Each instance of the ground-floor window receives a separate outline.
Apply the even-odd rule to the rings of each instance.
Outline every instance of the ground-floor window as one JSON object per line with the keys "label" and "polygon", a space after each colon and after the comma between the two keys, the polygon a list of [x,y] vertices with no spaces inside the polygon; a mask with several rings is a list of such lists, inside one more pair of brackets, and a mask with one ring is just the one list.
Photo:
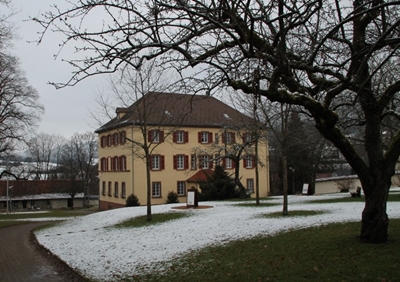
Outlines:
{"label": "ground-floor window", "polygon": [[112,196],[112,190],[111,192],[112,188],[112,182],[108,182],[108,196]]}
{"label": "ground-floor window", "polygon": [[121,197],[124,198],[126,197],[126,186],[125,182],[122,182],[121,185]]}
{"label": "ground-floor window", "polygon": [[178,196],[182,196],[186,195],[186,183],[182,181],[178,181],[177,184],[177,192]]}
{"label": "ground-floor window", "polygon": [[105,197],[106,193],[106,183],[104,180],[102,183],[102,195],[104,195]]}
{"label": "ground-floor window", "polygon": [[114,191],[114,197],[118,197],[119,195],[119,191],[118,182],[115,182]]}
{"label": "ground-floor window", "polygon": [[161,182],[153,182],[152,185],[152,197],[161,197]]}
{"label": "ground-floor window", "polygon": [[246,183],[247,187],[246,186],[247,190],[251,193],[254,193],[254,180],[252,179],[247,179]]}

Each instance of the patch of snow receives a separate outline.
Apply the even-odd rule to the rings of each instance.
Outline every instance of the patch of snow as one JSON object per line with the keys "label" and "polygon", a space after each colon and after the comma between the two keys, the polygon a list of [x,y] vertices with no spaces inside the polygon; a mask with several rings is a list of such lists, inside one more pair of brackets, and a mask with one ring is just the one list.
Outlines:
{"label": "patch of snow", "polygon": [[[85,276],[98,281],[115,281],[117,277],[129,276],[141,273],[144,266],[151,270],[158,262],[166,262],[180,255],[214,244],[224,244],[230,241],[262,235],[271,235],[284,231],[328,224],[338,222],[360,221],[364,203],[360,202],[340,203],[313,203],[314,200],[330,199],[344,197],[350,197],[348,193],[314,196],[289,196],[289,210],[302,210],[325,211],[321,214],[309,216],[270,218],[261,217],[265,214],[282,211],[282,197],[272,197],[263,202],[280,204],[268,207],[250,207],[238,205],[244,202],[205,202],[198,205],[212,205],[210,209],[186,210],[170,210],[175,206],[181,206],[185,204],[161,205],[152,207],[152,213],[179,212],[189,213],[190,217],[185,217],[174,221],[138,228],[115,229],[111,226],[137,216],[142,216],[146,214],[146,207],[132,207],[106,211],[72,219],[50,228],[37,231],[36,236],[39,242],[73,268],[77,270]],[[400,218],[400,202],[387,202],[387,212],[390,218]]]}

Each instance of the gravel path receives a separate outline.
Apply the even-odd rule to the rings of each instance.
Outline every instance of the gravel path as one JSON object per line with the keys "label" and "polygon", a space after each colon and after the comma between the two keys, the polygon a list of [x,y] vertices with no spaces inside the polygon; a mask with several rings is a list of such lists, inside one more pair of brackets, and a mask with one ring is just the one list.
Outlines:
{"label": "gravel path", "polygon": [[76,282],[85,281],[68,268],[62,261],[50,254],[38,245],[32,233],[33,228],[49,224],[45,222],[29,223],[0,228],[0,282],[31,282],[42,281],[63,282],[72,281]]}

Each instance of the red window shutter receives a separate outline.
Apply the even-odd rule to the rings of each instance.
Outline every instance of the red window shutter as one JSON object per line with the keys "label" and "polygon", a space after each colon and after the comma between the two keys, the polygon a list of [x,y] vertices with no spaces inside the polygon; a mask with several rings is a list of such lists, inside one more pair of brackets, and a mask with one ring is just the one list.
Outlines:
{"label": "red window shutter", "polygon": [[246,155],[243,159],[243,168],[246,168],[246,161],[247,163]]}
{"label": "red window shutter", "polygon": [[177,169],[177,157],[175,154],[173,157],[173,169]]}
{"label": "red window shutter", "polygon": [[236,164],[234,160],[232,160],[232,168],[236,168]]}
{"label": "red window shutter", "polygon": [[226,168],[226,158],[223,158],[222,163],[222,167],[225,168]]}
{"label": "red window shutter", "polygon": [[164,131],[159,131],[159,140],[160,144],[162,142],[164,142]]}
{"label": "red window shutter", "polygon": [[150,167],[151,171],[153,167],[152,162],[153,164],[153,158],[151,154],[149,159]]}
{"label": "red window shutter", "polygon": [[225,144],[226,140],[226,133],[222,133],[222,143]]}
{"label": "red window shutter", "polygon": [[202,137],[201,139],[202,132],[198,132],[198,143],[202,144],[201,143],[201,141]]}
{"label": "red window shutter", "polygon": [[235,138],[235,133],[231,133],[231,140],[233,144],[236,143]]}
{"label": "red window shutter", "polygon": [[208,132],[208,143],[212,143],[213,141],[213,136],[212,132]]}
{"label": "red window shutter", "polygon": [[256,159],[254,155],[252,155],[252,168],[255,168],[256,163]]}
{"label": "red window shutter", "polygon": [[184,169],[188,169],[189,167],[189,157],[190,156],[186,155],[184,157]]}
{"label": "red window shutter", "polygon": [[173,143],[177,143],[177,131],[174,131],[173,134]]}
{"label": "red window shutter", "polygon": [[214,162],[213,161],[209,161],[209,168],[212,169],[213,167]]}
{"label": "red window shutter", "polygon": [[247,133],[244,133],[242,136],[242,143],[245,144],[247,139],[246,140],[247,136]]}
{"label": "red window shutter", "polygon": [[162,156],[160,156],[160,169],[163,170],[165,169],[165,158],[162,154]]}
{"label": "red window shutter", "polygon": [[184,133],[184,143],[188,143],[189,142],[189,138],[188,133],[186,130]]}
{"label": "red window shutter", "polygon": [[148,142],[152,142],[152,131],[150,130],[148,130]]}

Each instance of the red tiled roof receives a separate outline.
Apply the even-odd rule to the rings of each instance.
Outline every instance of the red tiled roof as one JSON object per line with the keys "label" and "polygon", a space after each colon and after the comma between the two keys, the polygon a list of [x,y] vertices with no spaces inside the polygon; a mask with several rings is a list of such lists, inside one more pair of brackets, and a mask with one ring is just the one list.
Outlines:
{"label": "red tiled roof", "polygon": [[192,176],[185,181],[189,182],[193,182],[204,181],[208,180],[207,176],[211,176],[213,174],[213,170],[209,169],[202,169],[204,170],[200,170],[197,172]]}
{"label": "red tiled roof", "polygon": [[149,92],[127,108],[118,108],[118,112],[125,113],[121,118],[117,117],[111,120],[95,131],[99,133],[132,124],[140,124],[145,123],[149,125],[180,126],[203,127],[215,127],[219,128],[229,125],[249,124],[252,120],[251,118],[213,97],[209,96],[158,92]]}

